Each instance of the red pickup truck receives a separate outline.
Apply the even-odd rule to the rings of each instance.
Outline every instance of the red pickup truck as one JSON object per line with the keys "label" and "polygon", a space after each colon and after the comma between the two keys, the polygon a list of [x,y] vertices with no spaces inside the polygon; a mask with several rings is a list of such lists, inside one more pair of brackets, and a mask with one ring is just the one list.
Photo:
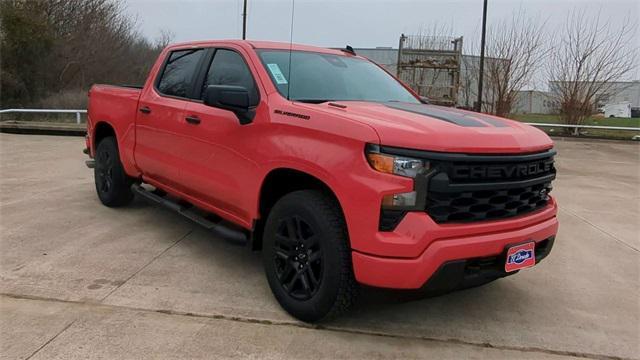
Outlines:
{"label": "red pickup truck", "polygon": [[282,308],[302,321],[317,321],[343,312],[354,303],[360,285],[397,289],[417,289],[431,295],[484,284],[534,265],[550,253],[558,227],[556,201],[549,195],[555,175],[553,142],[541,131],[521,123],[479,113],[430,105],[385,70],[348,49],[336,50],[284,43],[253,41],[204,41],[172,45],[163,50],[142,88],[95,85],[90,89],[86,146],[91,159],[86,164],[94,169],[97,194],[104,206],[125,206],[136,194],[185,215],[219,235],[262,251],[267,281]]}

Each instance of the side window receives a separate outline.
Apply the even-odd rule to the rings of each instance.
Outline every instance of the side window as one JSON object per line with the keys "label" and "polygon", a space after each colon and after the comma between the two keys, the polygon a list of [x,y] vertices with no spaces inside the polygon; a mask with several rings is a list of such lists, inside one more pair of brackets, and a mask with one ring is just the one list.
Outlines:
{"label": "side window", "polygon": [[203,86],[203,94],[208,85],[232,85],[245,87],[249,92],[252,105],[257,105],[258,101],[258,92],[252,75],[241,55],[232,50],[218,49],[215,54],[207,73]]}
{"label": "side window", "polygon": [[197,70],[199,61],[205,53],[203,49],[190,49],[186,50],[175,51],[171,53],[166,63],[158,85],[158,89],[162,94],[181,97],[187,97],[192,84],[193,78]]}

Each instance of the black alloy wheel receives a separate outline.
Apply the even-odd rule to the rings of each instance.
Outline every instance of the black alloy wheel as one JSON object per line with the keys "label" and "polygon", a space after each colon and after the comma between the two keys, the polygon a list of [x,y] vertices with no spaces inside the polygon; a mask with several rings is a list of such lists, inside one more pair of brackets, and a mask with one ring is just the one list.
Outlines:
{"label": "black alloy wheel", "polygon": [[291,192],[280,198],[269,212],[263,232],[263,259],[267,280],[272,291],[282,308],[295,317],[303,321],[314,322],[334,317],[347,311],[357,299],[359,287],[354,277],[348,233],[340,205],[331,193],[311,189]]}
{"label": "black alloy wheel", "polygon": [[108,194],[112,191],[113,187],[113,165],[114,159],[110,155],[108,149],[102,147],[101,151],[96,154],[96,180],[95,178],[97,189],[101,194]]}
{"label": "black alloy wheel", "polygon": [[110,207],[116,207],[128,204],[133,198],[133,194],[130,187],[135,180],[127,176],[120,160],[117,143],[114,137],[106,137],[99,142],[96,148],[95,159],[94,177],[96,190],[101,203]]}
{"label": "black alloy wheel", "polygon": [[275,238],[275,245],[274,260],[277,277],[280,284],[291,297],[298,300],[307,300],[313,297],[319,289],[322,281],[323,265],[322,253],[315,230],[304,220],[298,216],[294,215],[281,219]]}

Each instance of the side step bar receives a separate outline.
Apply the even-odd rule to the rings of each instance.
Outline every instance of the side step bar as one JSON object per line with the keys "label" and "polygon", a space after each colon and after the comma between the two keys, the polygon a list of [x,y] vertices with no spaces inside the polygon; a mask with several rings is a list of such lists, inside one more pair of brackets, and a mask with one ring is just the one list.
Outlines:
{"label": "side step bar", "polygon": [[171,200],[163,197],[145,189],[139,184],[134,184],[132,187],[132,191],[146,200],[152,203],[159,204],[184,216],[204,227],[216,235],[234,243],[245,245],[249,244],[249,240],[246,233],[240,230],[234,229],[221,223],[217,223],[209,220],[199,213],[194,206],[189,205],[182,205]]}

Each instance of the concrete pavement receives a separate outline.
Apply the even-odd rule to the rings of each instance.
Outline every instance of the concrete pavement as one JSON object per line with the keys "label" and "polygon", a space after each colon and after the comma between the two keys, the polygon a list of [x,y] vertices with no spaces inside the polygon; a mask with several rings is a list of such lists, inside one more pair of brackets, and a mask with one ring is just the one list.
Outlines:
{"label": "concrete pavement", "polygon": [[84,166],[83,138],[0,134],[0,359],[99,358],[212,358],[216,357],[285,358],[571,358],[640,358],[640,146],[634,143],[557,141],[559,178],[552,193],[559,198],[561,229],[552,254],[539,266],[489,285],[436,298],[408,302],[386,292],[369,290],[351,314],[316,328],[296,321],[279,308],[266,283],[258,254],[213,237],[200,227],[168,211],[137,201],[125,209],[111,209],[101,206],[94,192],[92,172]]}

